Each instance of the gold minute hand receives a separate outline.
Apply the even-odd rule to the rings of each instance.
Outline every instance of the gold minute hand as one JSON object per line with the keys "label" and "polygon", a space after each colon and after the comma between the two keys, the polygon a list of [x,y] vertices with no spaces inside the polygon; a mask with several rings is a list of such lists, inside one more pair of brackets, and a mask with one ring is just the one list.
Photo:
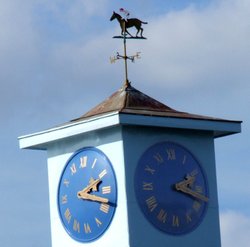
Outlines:
{"label": "gold minute hand", "polygon": [[94,195],[81,191],[80,190],[77,194],[78,198],[85,199],[85,200],[89,200],[103,203],[107,203],[110,201],[106,198]]}
{"label": "gold minute hand", "polygon": [[203,201],[207,202],[210,200],[205,196],[204,195],[192,190],[185,185],[178,183],[175,186],[176,190],[177,190],[190,195],[194,197]]}

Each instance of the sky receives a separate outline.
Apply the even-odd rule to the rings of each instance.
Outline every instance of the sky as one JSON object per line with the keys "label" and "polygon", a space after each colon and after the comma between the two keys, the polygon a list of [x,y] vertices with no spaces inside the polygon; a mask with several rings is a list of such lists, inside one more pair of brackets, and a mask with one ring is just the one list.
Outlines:
{"label": "sky", "polygon": [[141,52],[141,58],[133,64],[129,63],[129,79],[134,87],[169,106],[177,110],[210,116],[243,121],[241,134],[215,139],[222,247],[249,246],[250,238],[250,163],[249,159],[250,141],[250,116],[249,112],[250,100],[250,0],[216,0],[73,0],[69,1],[55,0],[0,0],[0,114],[1,118],[0,139],[0,193],[1,197],[0,210],[1,214],[0,237],[1,246],[38,247],[50,247],[49,208],[46,151],[19,150],[18,136],[41,131],[69,121],[80,116],[119,89],[124,81],[124,67],[122,60],[110,65],[109,58],[118,52],[122,53],[122,42],[111,37],[119,34],[119,26],[115,21],[109,22],[113,10],[117,11],[122,7],[130,11],[131,16],[149,22],[144,27],[144,34],[148,40],[128,40],[128,53]]}

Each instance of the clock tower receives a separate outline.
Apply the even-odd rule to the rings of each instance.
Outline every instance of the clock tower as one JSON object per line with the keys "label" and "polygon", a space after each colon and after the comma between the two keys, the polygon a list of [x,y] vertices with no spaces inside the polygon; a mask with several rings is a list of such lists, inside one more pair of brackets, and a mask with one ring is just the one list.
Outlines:
{"label": "clock tower", "polygon": [[[123,86],[100,104],[78,118],[54,128],[19,137],[20,147],[26,149],[46,150],[48,157],[47,161],[49,188],[50,212],[52,247],[78,247],[82,246],[93,247],[151,247],[157,245],[157,247],[184,247],[188,246],[199,247],[220,247],[219,211],[217,190],[214,139],[241,132],[241,122],[198,115],[176,110],[154,99],[135,88],[128,80],[126,67],[126,79]],[[126,34],[123,28],[125,54],[114,59],[124,58],[126,66],[126,60],[137,56],[127,57],[126,52]]]}
{"label": "clock tower", "polygon": [[219,213],[217,192],[214,145],[214,139],[232,134],[239,133],[241,129],[241,122],[203,116],[177,111],[144,94],[130,85],[126,84],[103,102],[82,116],[58,127],[18,138],[22,148],[46,150],[48,154],[48,169],[52,246],[102,246],[147,247],[154,245],[178,247],[184,246],[220,247]]}

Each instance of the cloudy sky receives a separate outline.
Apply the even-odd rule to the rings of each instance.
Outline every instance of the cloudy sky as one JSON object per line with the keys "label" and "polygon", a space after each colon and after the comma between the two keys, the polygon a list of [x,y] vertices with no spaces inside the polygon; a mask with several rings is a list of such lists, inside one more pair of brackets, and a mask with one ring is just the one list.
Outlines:
{"label": "cloudy sky", "polygon": [[0,209],[1,214],[0,237],[1,246],[38,247],[50,247],[49,210],[46,159],[46,151],[19,150],[17,137],[49,128],[80,116],[119,89],[124,80],[123,62],[119,61],[111,65],[108,58],[122,51],[122,42],[111,37],[119,33],[119,28],[116,22],[108,21],[113,11],[122,7],[130,10],[132,16],[150,22],[145,28],[146,40],[128,40],[128,51],[131,55],[140,50],[142,58],[129,66],[129,79],[136,88],[177,110],[235,120],[243,120],[242,133],[228,137],[216,139],[216,155],[222,242],[222,247],[249,246],[250,238],[250,163],[249,159],[250,139],[250,0],[85,0],[0,0],[0,114],[1,118],[0,139],[0,194],[1,198]]}

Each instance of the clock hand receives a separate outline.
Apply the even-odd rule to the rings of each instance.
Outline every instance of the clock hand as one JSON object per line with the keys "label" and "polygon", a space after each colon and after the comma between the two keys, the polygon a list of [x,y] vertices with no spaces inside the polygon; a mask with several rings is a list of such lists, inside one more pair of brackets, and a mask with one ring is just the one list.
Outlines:
{"label": "clock hand", "polygon": [[102,181],[99,179],[95,179],[97,180],[91,179],[90,178],[89,185],[87,186],[82,190],[80,192],[86,193],[90,192],[91,189],[95,191],[97,191],[97,185]]}
{"label": "clock hand", "polygon": [[175,187],[177,191],[181,191],[182,192],[190,195],[194,197],[203,201],[208,202],[209,199],[205,196],[204,195],[192,190],[193,189],[188,188],[188,185],[194,184],[192,183],[195,181],[195,177],[194,176],[190,176],[188,175],[185,180],[184,180],[180,182],[175,184]]}
{"label": "clock hand", "polygon": [[78,198],[85,199],[85,200],[89,200],[103,203],[107,203],[110,201],[106,198],[94,195],[92,195],[88,193],[82,192],[84,191],[79,191],[77,194]]}
{"label": "clock hand", "polygon": [[96,179],[95,181],[92,177],[89,182],[89,185],[87,186],[82,190],[77,192],[77,197],[83,199],[94,201],[105,203],[108,203],[108,200],[109,199],[98,196],[89,194],[90,190],[97,191],[97,187],[98,185],[101,181],[101,179]]}
{"label": "clock hand", "polygon": [[185,180],[184,178],[184,180],[180,182],[175,185],[176,188],[179,187],[177,188],[182,187],[187,187],[188,185],[192,185],[195,180],[195,177],[193,176],[187,175]]}
{"label": "clock hand", "polygon": [[178,186],[178,184],[176,184],[176,190],[177,190],[190,195],[194,197],[203,201],[208,202],[209,199],[205,196],[204,195],[192,190],[186,186]]}

